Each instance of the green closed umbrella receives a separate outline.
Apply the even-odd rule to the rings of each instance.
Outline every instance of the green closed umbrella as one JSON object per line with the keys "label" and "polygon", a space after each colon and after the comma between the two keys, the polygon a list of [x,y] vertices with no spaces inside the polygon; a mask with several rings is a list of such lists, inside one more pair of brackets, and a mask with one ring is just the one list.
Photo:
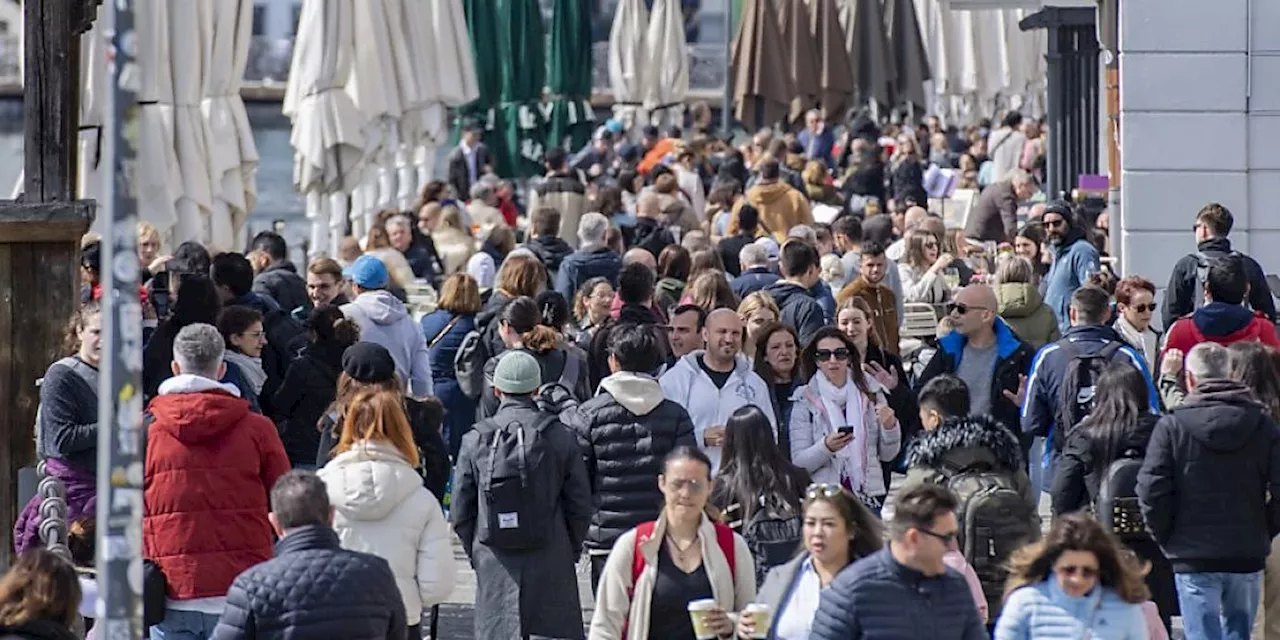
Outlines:
{"label": "green closed umbrella", "polygon": [[505,139],[504,154],[494,154],[495,167],[501,176],[522,178],[541,174],[546,136],[545,119],[540,107],[546,75],[545,60],[546,43],[539,0],[499,0],[497,9],[499,18],[497,43],[502,62],[501,71],[501,103],[495,120]]}
{"label": "green closed umbrella", "polygon": [[555,0],[551,25],[550,48],[547,71],[547,85],[551,98],[547,143],[548,147],[564,145],[567,138],[569,150],[576,150],[588,142],[592,132],[594,117],[589,100],[593,84],[592,27],[588,3],[578,0]]}
{"label": "green closed umbrella", "polygon": [[[465,118],[475,118],[486,128],[483,139],[493,159],[507,157],[505,141],[496,123],[497,108],[500,102],[502,89],[502,60],[500,51],[493,45],[497,42],[498,26],[497,12],[493,0],[463,0],[467,27],[470,39],[479,92],[477,99],[461,108],[459,113]],[[463,199],[468,198],[470,194],[456,194]],[[501,175],[510,175],[501,171],[501,167],[495,166]]]}

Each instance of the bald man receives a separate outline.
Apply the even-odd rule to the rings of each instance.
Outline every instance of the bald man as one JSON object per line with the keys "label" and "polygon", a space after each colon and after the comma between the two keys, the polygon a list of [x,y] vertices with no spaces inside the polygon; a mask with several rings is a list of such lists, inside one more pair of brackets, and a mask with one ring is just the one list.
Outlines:
{"label": "bald man", "polygon": [[713,471],[718,470],[727,420],[737,409],[750,405],[759,407],[776,431],[777,426],[769,387],[762,378],[753,371],[747,358],[740,354],[744,330],[743,322],[734,310],[721,308],[708,313],[703,331],[706,349],[695,351],[679,359],[659,380],[665,397],[685,407],[693,423],[698,444],[713,462]]}
{"label": "bald man", "polygon": [[[1025,392],[1026,377],[1035,351],[1016,335],[997,314],[997,298],[990,286],[978,284],[963,288],[947,306],[948,317],[954,329],[938,340],[938,350],[925,368],[918,383],[920,388],[939,374],[952,374],[964,381],[969,389],[971,414],[989,414],[1018,434],[1020,422],[1019,412]],[[1031,440],[1024,439],[1024,455]]]}
{"label": "bald man", "polygon": [[[637,199],[637,219],[632,231],[631,244],[634,248],[642,249],[651,254],[650,260],[656,271],[656,263],[657,257],[665,247],[675,243],[676,239],[670,230],[663,224],[661,204],[658,194],[651,191],[643,191]],[[628,263],[625,257],[632,255],[629,251],[624,257],[624,264]]]}
{"label": "bald man", "polygon": [[639,263],[648,267],[656,273],[657,265],[655,257],[651,252],[643,248],[637,247],[629,250],[623,255],[622,262],[623,266],[635,263]]}

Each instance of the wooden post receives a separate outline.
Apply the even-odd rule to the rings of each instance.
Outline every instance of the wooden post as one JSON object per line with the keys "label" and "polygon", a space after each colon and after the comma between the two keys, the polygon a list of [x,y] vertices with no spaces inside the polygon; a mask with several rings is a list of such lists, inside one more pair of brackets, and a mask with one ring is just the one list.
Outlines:
{"label": "wooden post", "polygon": [[11,556],[13,546],[12,527],[23,505],[17,504],[17,471],[34,461],[34,426],[38,397],[35,382],[62,353],[63,331],[79,300],[79,240],[92,222],[95,202],[75,200],[76,188],[80,35],[90,26],[98,0],[44,0],[24,2],[24,195],[22,201],[0,201],[0,399],[8,409],[0,413],[0,519],[0,560]]}

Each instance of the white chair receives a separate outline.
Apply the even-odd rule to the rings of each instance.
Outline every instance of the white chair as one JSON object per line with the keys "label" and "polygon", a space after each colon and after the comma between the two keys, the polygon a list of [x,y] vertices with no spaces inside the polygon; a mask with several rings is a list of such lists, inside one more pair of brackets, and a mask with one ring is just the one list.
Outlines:
{"label": "white chair", "polygon": [[904,306],[903,317],[900,332],[900,337],[906,339],[910,338],[917,339],[930,338],[936,335],[939,320],[933,305],[926,303],[906,303]]}
{"label": "white chair", "polygon": [[430,284],[419,281],[407,284],[404,288],[409,307],[414,315],[415,319],[419,319],[423,316],[432,312],[436,309],[438,302],[438,294]]}

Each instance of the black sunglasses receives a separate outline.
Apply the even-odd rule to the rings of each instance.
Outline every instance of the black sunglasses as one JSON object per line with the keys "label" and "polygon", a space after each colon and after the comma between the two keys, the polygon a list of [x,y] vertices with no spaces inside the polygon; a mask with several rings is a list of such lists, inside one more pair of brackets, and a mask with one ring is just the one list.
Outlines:
{"label": "black sunglasses", "polygon": [[850,351],[846,348],[842,347],[833,350],[823,349],[817,349],[815,352],[815,359],[820,362],[829,360],[833,357],[839,360],[847,360],[850,356]]}
{"label": "black sunglasses", "polygon": [[941,534],[925,529],[918,529],[916,530],[942,542],[944,545],[949,546],[958,538],[958,532],[947,534]]}
{"label": "black sunglasses", "polygon": [[1147,303],[1149,304],[1137,305],[1132,305],[1129,307],[1140,313],[1144,313],[1149,311],[1153,313],[1157,306],[1153,303]]}
{"label": "black sunglasses", "polygon": [[1052,228],[1066,225],[1065,219],[1060,219],[1052,220],[1042,219],[1042,224],[1047,228]]}
{"label": "black sunglasses", "polygon": [[948,314],[955,313],[962,316],[967,314],[971,310],[986,310],[986,307],[972,305],[968,305],[964,303],[959,303],[953,302],[946,305],[946,310]]}

